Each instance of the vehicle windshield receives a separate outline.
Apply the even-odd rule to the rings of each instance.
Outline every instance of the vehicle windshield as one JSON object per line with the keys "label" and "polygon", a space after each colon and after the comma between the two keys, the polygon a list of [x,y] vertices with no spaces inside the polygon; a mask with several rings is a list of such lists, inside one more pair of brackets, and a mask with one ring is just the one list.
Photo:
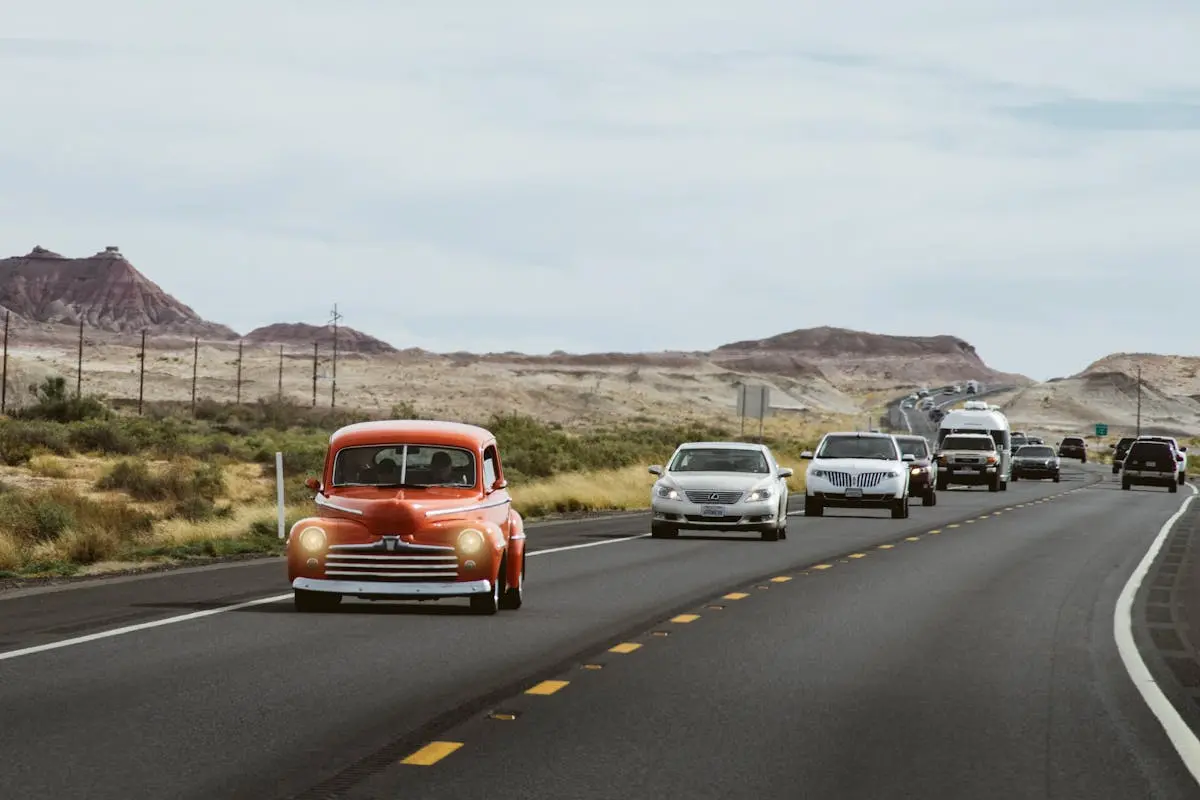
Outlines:
{"label": "vehicle windshield", "polygon": [[755,449],[717,448],[681,448],[668,467],[669,472],[723,472],[765,474],[769,472],[767,461],[762,451]]}
{"label": "vehicle windshield", "polygon": [[411,444],[390,444],[384,445],[344,447],[335,456],[332,485],[336,487],[363,486],[422,488],[440,486],[472,489],[476,484],[476,467],[474,454],[464,448]]}
{"label": "vehicle windshield", "polygon": [[1082,439],[1078,438],[1068,437],[1063,439],[1062,444],[1069,446],[1081,446],[1084,444]]}
{"label": "vehicle windshield", "polygon": [[900,457],[890,437],[872,436],[830,436],[825,439],[815,457],[822,459],[857,458],[865,459],[898,460]]}
{"label": "vehicle windshield", "polygon": [[943,440],[942,449],[947,450],[969,450],[990,451],[995,449],[995,443],[990,437],[976,436],[962,436],[950,435]]}
{"label": "vehicle windshield", "polygon": [[1025,445],[1019,449],[1017,454],[1021,457],[1044,458],[1052,458],[1055,454],[1052,448],[1044,446],[1037,446]]}
{"label": "vehicle windshield", "polygon": [[928,456],[928,448],[925,439],[897,439],[900,446],[901,453],[905,455],[912,455],[919,459],[924,458]]}

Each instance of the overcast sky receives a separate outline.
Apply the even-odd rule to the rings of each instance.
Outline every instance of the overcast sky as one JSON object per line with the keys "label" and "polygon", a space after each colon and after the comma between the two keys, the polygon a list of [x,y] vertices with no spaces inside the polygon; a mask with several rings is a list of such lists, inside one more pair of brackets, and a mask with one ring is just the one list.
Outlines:
{"label": "overcast sky", "polygon": [[203,0],[44,0],[0,9],[0,254],[21,254],[38,244],[77,257],[116,244],[139,269],[204,316],[244,331],[274,321],[324,322],[335,300],[349,324],[403,347],[487,351],[707,349],[726,342],[822,324],[900,334],[954,334],[970,341],[990,365],[1042,378],[1071,373],[1112,350],[1194,352],[1192,315],[1200,287],[1200,3],[1190,0],[937,0],[806,2],[795,0],[504,0]]}

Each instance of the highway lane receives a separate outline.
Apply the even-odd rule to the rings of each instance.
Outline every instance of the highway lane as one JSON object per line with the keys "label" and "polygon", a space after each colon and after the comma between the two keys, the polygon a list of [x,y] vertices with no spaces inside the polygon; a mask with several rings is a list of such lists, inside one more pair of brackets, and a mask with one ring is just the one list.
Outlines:
{"label": "highway lane", "polygon": [[[836,511],[819,520],[794,517],[787,541],[769,543],[746,537],[683,534],[678,540],[634,539],[601,546],[548,553],[530,561],[527,603],[522,610],[493,617],[470,617],[461,603],[387,605],[348,603],[339,613],[299,616],[283,601],[4,660],[0,651],[0,753],[0,787],[20,798],[236,798],[329,797],[395,762],[430,735],[577,661],[581,654],[642,630],[675,608],[687,608],[727,588],[793,568],[918,535],[979,516],[985,509],[1010,507],[1082,485],[1083,473],[1073,473],[1065,483],[1022,483],[1001,494],[977,490],[946,491],[935,508],[914,507],[910,520],[892,520],[885,514]],[[172,580],[128,581],[125,602],[188,611],[158,597]],[[576,524],[573,536],[609,536],[645,531],[646,519]],[[92,589],[0,601],[0,616],[10,620],[9,604],[69,595],[85,605]],[[233,588],[253,574],[252,567],[212,572]],[[265,595],[279,591],[282,574],[259,586]]]}
{"label": "highway lane", "polygon": [[517,694],[498,702],[499,718],[482,715],[434,735],[446,757],[432,764],[399,764],[358,787],[349,797],[459,798],[497,793],[524,798],[692,797],[915,798],[1196,798],[1200,792],[1124,670],[1112,634],[1116,597],[1162,525],[1187,494],[1125,492],[1108,482],[888,548],[863,548],[862,557],[833,560],[829,569],[779,570],[780,582],[747,583],[729,598],[704,597],[673,622],[664,615],[652,629],[671,634],[628,636],[629,652],[600,651],[584,657],[600,670],[574,664],[548,679],[566,682],[550,695]]}

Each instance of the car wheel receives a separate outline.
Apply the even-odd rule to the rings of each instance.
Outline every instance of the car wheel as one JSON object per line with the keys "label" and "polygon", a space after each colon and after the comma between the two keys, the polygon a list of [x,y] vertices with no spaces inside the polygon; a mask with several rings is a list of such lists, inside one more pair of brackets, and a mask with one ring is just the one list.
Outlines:
{"label": "car wheel", "polygon": [[909,497],[906,495],[901,498],[896,499],[893,504],[891,511],[891,517],[894,519],[905,519],[909,517]]}
{"label": "car wheel", "polygon": [[988,492],[998,492],[1000,489],[1000,483],[998,475],[990,479],[988,483]]}
{"label": "car wheel", "polygon": [[1178,481],[1179,485],[1184,485],[1186,480],[1186,474],[1181,472],[1178,477]]}
{"label": "car wheel", "polygon": [[518,610],[523,604],[523,588],[525,580],[525,558],[523,554],[522,559],[522,564],[517,587],[507,587],[500,599],[500,608],[506,610]]}
{"label": "car wheel", "polygon": [[498,571],[497,576],[490,591],[470,596],[470,609],[474,614],[488,615],[495,614],[499,610],[501,598],[504,592],[505,574],[506,566],[503,562]]}
{"label": "car wheel", "polygon": [[678,528],[667,523],[655,522],[651,522],[651,534],[653,538],[672,538],[678,536]]}
{"label": "car wheel", "polygon": [[1019,475],[1018,473],[1014,471],[1011,475],[1011,481],[1016,483],[1019,479]]}
{"label": "car wheel", "polygon": [[1119,470],[1118,466],[1114,465],[1112,469],[1112,474],[1115,475],[1119,474]]}
{"label": "car wheel", "polygon": [[780,533],[779,528],[774,525],[770,525],[761,530],[761,537],[763,541],[777,541],[780,537]]}
{"label": "car wheel", "polygon": [[1178,484],[1173,481],[1169,487],[1169,493],[1177,493],[1178,489]]}
{"label": "car wheel", "polygon": [[1122,490],[1127,490],[1125,491],[1131,490],[1131,485],[1132,487],[1131,481],[1127,478],[1122,478]]}
{"label": "car wheel", "polygon": [[932,486],[927,488],[922,497],[922,505],[928,507],[937,505],[937,494]]}
{"label": "car wheel", "polygon": [[804,511],[806,517],[818,517],[823,516],[824,508],[820,498],[810,496],[806,496]]}
{"label": "car wheel", "polygon": [[1053,481],[1056,483],[1060,483],[1060,474],[1056,473],[1055,473],[1053,477]]}
{"label": "car wheel", "polygon": [[944,491],[948,489],[949,483],[949,478],[939,475],[936,481],[936,489],[939,491]]}
{"label": "car wheel", "polygon": [[337,594],[299,589],[294,589],[294,607],[297,612],[306,613],[316,613],[332,611],[340,605],[343,596]]}

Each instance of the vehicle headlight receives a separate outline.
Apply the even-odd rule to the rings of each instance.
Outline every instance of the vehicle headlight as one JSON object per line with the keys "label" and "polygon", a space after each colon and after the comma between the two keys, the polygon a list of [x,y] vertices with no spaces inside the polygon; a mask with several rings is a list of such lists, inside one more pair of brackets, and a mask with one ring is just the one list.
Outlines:
{"label": "vehicle headlight", "polygon": [[742,502],[757,502],[770,499],[774,493],[773,487],[767,486],[756,489],[747,494]]}
{"label": "vehicle headlight", "polygon": [[828,471],[823,469],[811,469],[807,472],[810,477],[821,478],[826,478],[828,475]]}
{"label": "vehicle headlight", "polygon": [[668,486],[659,486],[656,492],[657,496],[664,499],[677,500],[679,499],[679,494],[677,490]]}
{"label": "vehicle headlight", "polygon": [[910,474],[915,475],[919,474],[924,471],[925,468],[920,466],[913,466],[910,470]]}
{"label": "vehicle headlight", "polygon": [[310,552],[316,552],[324,549],[327,541],[326,535],[322,528],[313,526],[304,529],[299,533],[298,542],[301,548]]}
{"label": "vehicle headlight", "polygon": [[893,479],[901,477],[901,473],[896,471],[889,471],[884,473],[885,477],[889,479]]}
{"label": "vehicle headlight", "polygon": [[459,535],[457,541],[457,548],[459,552],[465,555],[473,555],[479,553],[483,548],[485,541],[483,534],[477,530],[468,528],[462,531]]}

